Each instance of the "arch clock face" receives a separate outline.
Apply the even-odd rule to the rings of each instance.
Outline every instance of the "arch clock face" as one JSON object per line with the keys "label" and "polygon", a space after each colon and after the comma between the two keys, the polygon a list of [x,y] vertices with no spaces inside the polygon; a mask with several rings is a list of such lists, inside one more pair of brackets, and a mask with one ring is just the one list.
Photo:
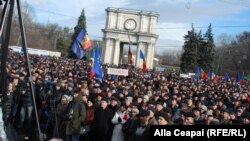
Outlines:
{"label": "arch clock face", "polygon": [[135,20],[131,19],[129,19],[125,21],[124,26],[126,30],[134,30],[136,28],[136,24]]}

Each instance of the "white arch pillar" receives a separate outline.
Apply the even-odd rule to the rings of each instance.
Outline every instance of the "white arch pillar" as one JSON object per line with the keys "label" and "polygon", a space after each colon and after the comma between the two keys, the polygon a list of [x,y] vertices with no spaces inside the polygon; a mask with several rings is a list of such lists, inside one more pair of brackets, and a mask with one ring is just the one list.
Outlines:
{"label": "white arch pillar", "polygon": [[111,58],[111,60],[113,63],[113,65],[117,65],[118,66],[119,65],[120,55],[120,41],[117,39],[115,39],[115,43],[113,47],[113,51],[114,49],[113,54],[113,58]]}

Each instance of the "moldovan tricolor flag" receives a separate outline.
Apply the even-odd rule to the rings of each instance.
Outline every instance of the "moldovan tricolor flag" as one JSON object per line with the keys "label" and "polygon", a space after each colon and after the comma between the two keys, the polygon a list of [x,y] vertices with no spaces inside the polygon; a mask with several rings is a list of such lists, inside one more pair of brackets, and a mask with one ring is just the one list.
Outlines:
{"label": "moldovan tricolor flag", "polygon": [[142,51],[140,49],[140,58],[143,59],[143,63],[142,70],[144,74],[146,71],[147,66],[146,65],[146,60]]}
{"label": "moldovan tricolor flag", "polygon": [[92,46],[92,42],[90,41],[86,31],[83,29],[81,29],[81,30],[77,36],[76,40],[73,43],[72,48],[71,48],[74,53],[75,53],[78,58],[79,59],[83,58],[86,53],[86,51],[88,48]]}

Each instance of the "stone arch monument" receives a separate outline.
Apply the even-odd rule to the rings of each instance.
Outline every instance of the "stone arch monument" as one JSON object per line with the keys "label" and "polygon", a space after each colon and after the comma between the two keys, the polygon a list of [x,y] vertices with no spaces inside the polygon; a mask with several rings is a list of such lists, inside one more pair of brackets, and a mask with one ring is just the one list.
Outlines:
{"label": "stone arch monument", "polygon": [[147,62],[147,68],[152,70],[153,66],[153,62],[155,49],[155,45],[158,37],[156,34],[156,27],[158,20],[159,14],[155,12],[140,11],[134,10],[115,8],[107,8],[106,11],[107,12],[106,23],[105,29],[102,30],[104,34],[104,45],[102,51],[102,63],[107,64],[119,65],[121,62],[123,51],[123,44],[130,44],[137,45],[136,53],[136,58],[135,67],[142,68],[142,64],[143,60],[140,57],[140,49],[144,54],[145,58]]}

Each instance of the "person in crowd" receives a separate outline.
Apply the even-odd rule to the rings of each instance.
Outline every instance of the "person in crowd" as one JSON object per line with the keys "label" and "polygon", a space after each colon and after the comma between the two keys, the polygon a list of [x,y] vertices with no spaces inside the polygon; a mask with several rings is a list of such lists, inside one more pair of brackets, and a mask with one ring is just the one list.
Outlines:
{"label": "person in crowd", "polygon": [[124,141],[128,141],[132,140],[131,137],[133,135],[134,129],[137,125],[138,119],[139,121],[138,117],[139,111],[137,108],[135,108],[131,110],[130,115],[128,119],[124,124],[122,128],[122,130],[124,134]]}
{"label": "person in crowd", "polygon": [[87,141],[93,141],[94,139],[93,125],[94,121],[94,115],[95,117],[94,113],[95,109],[94,105],[95,101],[94,99],[89,99],[87,100],[86,111],[86,119],[84,125],[86,128],[86,132],[81,138],[82,140]]}
{"label": "person in crowd", "polygon": [[15,117],[14,113],[15,109],[13,109],[15,104],[13,100],[14,100],[13,89],[13,85],[14,84],[10,83],[8,85],[6,94],[3,94],[3,102],[2,109],[4,125],[5,132],[7,136],[8,140],[13,141],[19,140],[15,129],[13,126],[13,118]]}
{"label": "person in crowd", "polygon": [[221,124],[224,125],[231,125],[232,123],[231,118],[230,120],[229,110],[223,110],[223,116],[222,114]]}
{"label": "person in crowd", "polygon": [[245,113],[242,117],[242,124],[245,125],[250,125],[250,113],[249,112]]}
{"label": "person in crowd", "polygon": [[125,110],[127,110],[123,107],[120,107],[117,111],[112,119],[112,124],[114,124],[114,126],[112,136],[111,141],[124,141],[124,135],[122,131],[123,124],[126,122],[129,117],[125,117],[128,116],[125,114],[127,114]]}
{"label": "person in crowd", "polygon": [[152,125],[157,125],[158,123],[155,115],[156,111],[156,109],[152,107],[149,107],[148,110],[150,112],[149,117],[149,124]]}
{"label": "person in crowd", "polygon": [[54,137],[58,137],[64,139],[66,138],[65,133],[66,129],[65,118],[66,113],[67,115],[67,110],[69,101],[69,97],[67,95],[63,95],[61,99],[61,102],[57,105],[56,112],[56,118],[57,126],[55,126],[54,131]]}
{"label": "person in crowd", "polygon": [[24,86],[20,89],[21,99],[20,103],[21,109],[20,114],[20,118],[18,126],[18,128],[22,128],[25,126],[23,125],[25,120],[26,117],[27,121],[25,125],[26,128],[28,129],[32,128],[31,127],[33,106],[32,96],[30,88],[29,82],[26,82],[26,86]]}
{"label": "person in crowd", "polygon": [[[117,98],[113,96],[112,98],[111,96],[111,101],[109,105],[108,104],[108,109],[109,107],[111,114],[110,112],[111,116],[110,114],[111,117],[115,117],[115,115],[118,111],[119,107],[120,109],[120,104],[118,104],[118,100],[119,102],[118,98]],[[110,125],[109,134],[108,132],[109,136],[109,139],[107,140],[111,140],[113,133],[112,133],[114,130],[114,124],[116,123],[114,123]]]}
{"label": "person in crowd", "polygon": [[145,141],[149,140],[149,129],[150,131],[149,126],[150,128],[149,121],[149,116],[150,112],[147,110],[141,110],[139,114],[139,123],[138,123],[136,128],[135,129],[134,136],[133,136],[135,141]]}
{"label": "person in crowd", "polygon": [[73,95],[73,100],[69,103],[67,113],[66,130],[66,141],[79,141],[80,135],[80,128],[82,124],[85,120],[86,116],[86,110],[85,105],[81,103],[81,96],[78,91],[75,91]]}
{"label": "person in crowd", "polygon": [[167,114],[162,111],[158,113],[157,116],[158,125],[169,125],[173,124],[172,120]]}
{"label": "person in crowd", "polygon": [[187,125],[195,125],[195,119],[194,121],[195,116],[193,112],[187,112],[184,114],[185,120],[184,118],[184,123],[182,124]]}
{"label": "person in crowd", "polygon": [[95,141],[108,141],[109,137],[111,122],[112,118],[112,113],[110,109],[108,107],[109,101],[106,97],[102,98],[100,106],[95,109],[94,116],[94,123],[93,132],[95,136]]}

